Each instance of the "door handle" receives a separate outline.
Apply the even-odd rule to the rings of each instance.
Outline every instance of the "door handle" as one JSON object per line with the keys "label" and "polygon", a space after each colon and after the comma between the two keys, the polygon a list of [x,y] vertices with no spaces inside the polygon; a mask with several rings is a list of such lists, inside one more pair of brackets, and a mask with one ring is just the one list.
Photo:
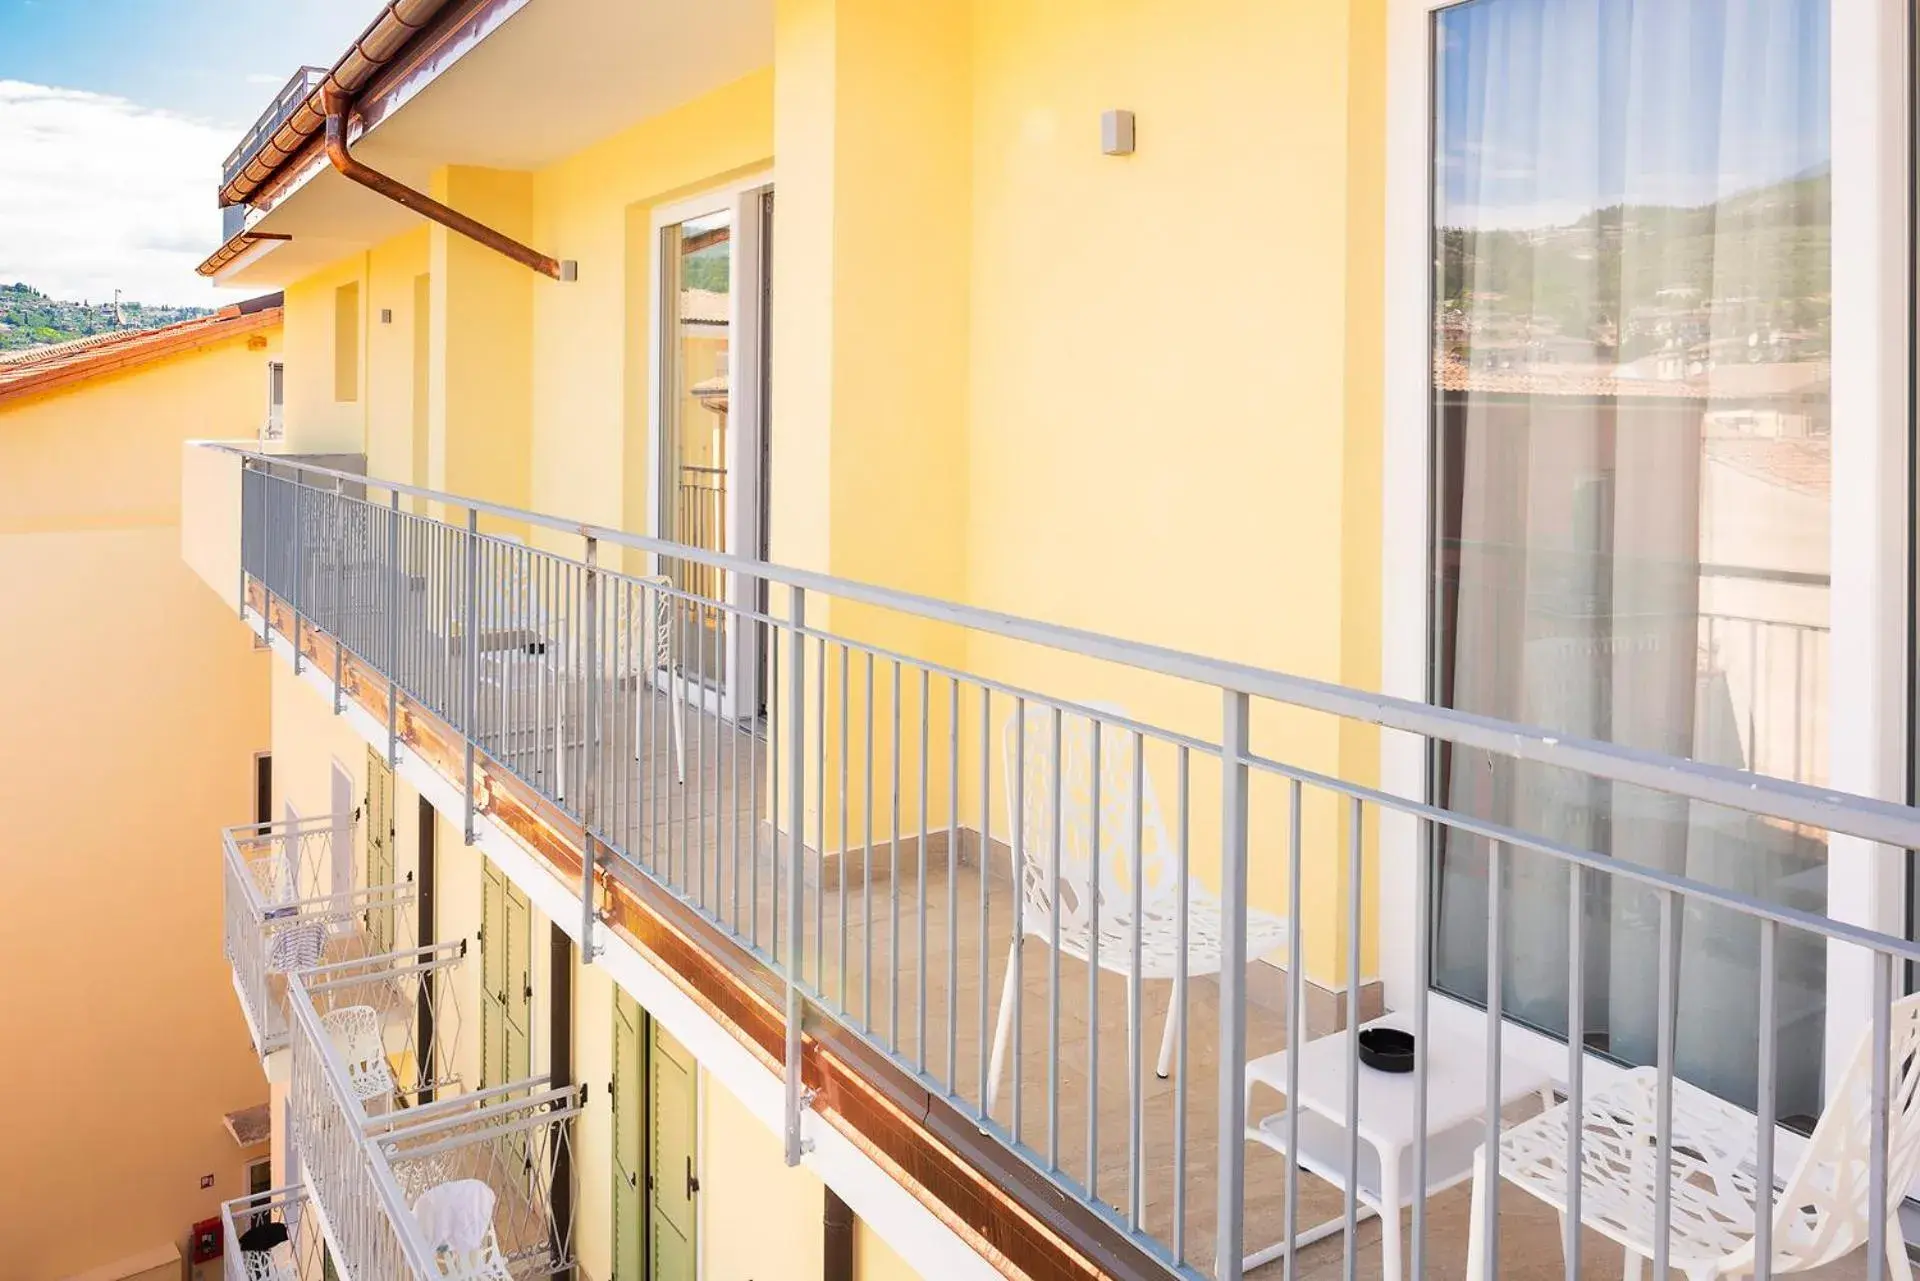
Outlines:
{"label": "door handle", "polygon": [[700,1189],[699,1180],[694,1176],[691,1156],[686,1157],[686,1196],[689,1201]]}
{"label": "door handle", "polygon": [[637,1174],[630,1172],[627,1175],[627,1179],[630,1189],[637,1189],[638,1185],[638,1179]]}

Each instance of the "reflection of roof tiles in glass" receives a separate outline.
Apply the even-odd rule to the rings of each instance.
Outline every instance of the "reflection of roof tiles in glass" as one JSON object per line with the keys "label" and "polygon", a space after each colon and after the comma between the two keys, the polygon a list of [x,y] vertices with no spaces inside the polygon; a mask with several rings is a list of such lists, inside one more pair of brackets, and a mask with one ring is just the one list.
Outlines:
{"label": "reflection of roof tiles in glass", "polygon": [[710,325],[725,325],[729,323],[729,293],[698,289],[683,289],[680,294],[679,320],[683,323]]}
{"label": "reflection of roof tiles in glass", "polygon": [[1824,396],[1830,380],[1830,363],[1824,360],[1784,363],[1722,364],[1705,374],[1682,379],[1666,380],[1625,376],[1617,366],[1553,366],[1494,370],[1473,368],[1457,360],[1435,361],[1435,381],[1440,391],[1539,396],[1672,399],[1723,402]]}
{"label": "reflection of roof tiles in glass", "polygon": [[1751,476],[1812,495],[1828,495],[1831,491],[1831,438],[1786,438],[1715,436],[1705,440],[1706,457],[1710,460]]}

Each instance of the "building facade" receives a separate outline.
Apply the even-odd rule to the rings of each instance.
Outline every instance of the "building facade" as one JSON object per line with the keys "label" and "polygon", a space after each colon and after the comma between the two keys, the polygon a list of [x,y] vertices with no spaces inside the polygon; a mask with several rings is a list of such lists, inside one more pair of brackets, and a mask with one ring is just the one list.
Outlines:
{"label": "building facade", "polygon": [[[273,1094],[277,1199],[233,1207],[233,1236],[271,1219],[357,1275],[424,1267],[440,1196],[487,1206],[494,1237],[453,1250],[531,1276],[1235,1275],[1298,1225],[1413,1201],[1409,1264],[1434,1268],[1480,1224],[1500,1268],[1553,1272],[1554,1215],[1467,1211],[1478,1108],[1361,1178],[1306,1150],[1265,1089],[1301,1066],[1272,1055],[1385,1012],[1418,1025],[1422,1081],[1444,1054],[1487,1055],[1480,1103],[1539,1073],[1544,1107],[1640,1082],[1749,1119],[1770,1161],[1823,1160],[1861,1046],[1905,1016],[1913,838],[1909,15],[1878,0],[1742,0],[1650,10],[1621,0],[1354,0],[1312,6],[737,0],[685,10],[604,0],[396,0],[330,71],[304,72],[222,174],[230,232],[204,273],[286,292],[284,437],[266,451],[196,446],[185,455],[186,559],[272,650],[273,826],[229,833],[229,952]],[[1678,1260],[1666,1180],[1638,1226],[1590,1232],[1592,1247]],[[1898,1245],[1898,1196],[1858,1210],[1862,1246]],[[1910,1177],[1902,1086],[1877,1183]],[[1298,1257],[1333,1268],[1361,1241],[1348,1225]]]}
{"label": "building facade", "polygon": [[[154,330],[109,334],[11,355],[0,362],[0,582],[7,603],[0,647],[6,825],[0,851],[0,955],[13,978],[0,1005],[0,1034],[11,1047],[0,1076],[12,1096],[42,1100],[19,1120],[20,1159],[0,1175],[0,1255],[7,1275],[56,1279],[115,1261],[164,1260],[177,1276],[192,1224],[218,1218],[220,1203],[249,1190],[249,1170],[267,1159],[266,1134],[248,1132],[244,1113],[266,1097],[229,994],[229,973],[219,945],[218,860],[207,851],[205,827],[253,812],[258,755],[268,750],[268,666],[179,559],[181,445],[201,435],[258,435],[269,411],[268,365],[280,354],[280,299],[269,296]],[[115,904],[114,926],[75,933],[71,914],[53,905]],[[121,600],[125,612],[102,613],[85,581]]]}

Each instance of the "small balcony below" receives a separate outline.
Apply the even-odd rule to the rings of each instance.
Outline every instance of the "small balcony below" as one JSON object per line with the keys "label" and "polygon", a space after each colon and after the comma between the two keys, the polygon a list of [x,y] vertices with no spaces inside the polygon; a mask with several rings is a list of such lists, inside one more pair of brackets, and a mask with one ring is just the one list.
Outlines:
{"label": "small balcony below", "polygon": [[367,885],[367,872],[356,865],[353,815],[341,814],[229,828],[224,834],[225,946],[235,987],[256,1049],[271,1080],[281,1077],[272,1060],[288,1045],[287,980],[291,974],[348,962],[411,946],[414,935],[414,887],[409,883]]}
{"label": "small balcony below", "polygon": [[328,1267],[324,1233],[318,1215],[314,1213],[305,1188],[295,1185],[229,1201],[221,1206],[224,1281],[326,1281],[333,1274]]}
{"label": "small balcony below", "polygon": [[475,1075],[496,1067],[467,1052],[457,991],[468,960],[464,942],[420,948],[312,970],[290,978],[293,1139],[307,1186],[324,1215],[342,1275],[385,1278],[508,1277],[523,1279],[563,1274],[574,1266],[572,1124],[585,1093],[538,1075],[482,1088]]}

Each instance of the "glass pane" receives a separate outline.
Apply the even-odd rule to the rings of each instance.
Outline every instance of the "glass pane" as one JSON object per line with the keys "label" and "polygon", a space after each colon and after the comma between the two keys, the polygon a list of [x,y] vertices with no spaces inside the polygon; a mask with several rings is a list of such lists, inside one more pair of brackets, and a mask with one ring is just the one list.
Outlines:
{"label": "glass pane", "polygon": [[[714,552],[727,552],[729,361],[731,341],[732,211],[723,210],[666,228],[662,259],[666,267],[666,344],[662,362],[661,537]],[[675,661],[687,676],[717,687],[724,677],[723,576],[713,567],[682,560],[661,567],[690,598],[680,601]]]}
{"label": "glass pane", "polygon": [[[1830,458],[1828,19],[1826,0],[1474,0],[1436,14],[1434,203],[1432,697],[1445,706],[1818,784],[1827,774]],[[1473,752],[1438,752],[1434,786],[1449,807],[1778,902],[1825,911],[1826,837]],[[1680,925],[1681,1074],[1735,1102],[1753,1101],[1758,1008],[1757,926],[1722,910],[1690,904]],[[1636,1064],[1654,1056],[1658,906],[1649,894],[1589,881],[1584,1025],[1594,1046]],[[1568,883],[1563,865],[1507,852],[1503,1007],[1511,1016],[1566,1034]],[[1825,948],[1787,932],[1780,944],[1780,1113],[1819,1112]],[[1484,1002],[1488,849],[1457,834],[1444,842],[1435,966],[1439,986]]]}

